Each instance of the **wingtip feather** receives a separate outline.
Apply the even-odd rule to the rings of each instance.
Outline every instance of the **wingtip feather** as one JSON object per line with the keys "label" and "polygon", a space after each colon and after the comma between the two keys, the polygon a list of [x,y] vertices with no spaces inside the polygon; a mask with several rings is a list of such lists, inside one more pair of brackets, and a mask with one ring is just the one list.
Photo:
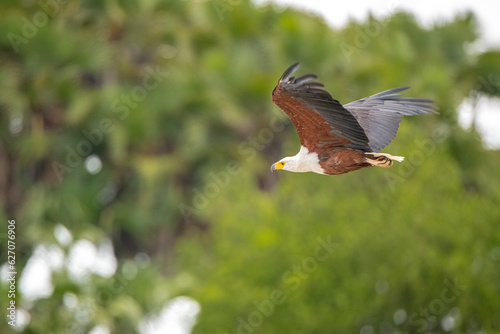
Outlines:
{"label": "wingtip feather", "polygon": [[284,72],[279,81],[279,83],[288,81],[289,78],[291,74],[292,74],[299,69],[298,68],[301,66],[300,62],[296,62],[296,63],[292,65]]}

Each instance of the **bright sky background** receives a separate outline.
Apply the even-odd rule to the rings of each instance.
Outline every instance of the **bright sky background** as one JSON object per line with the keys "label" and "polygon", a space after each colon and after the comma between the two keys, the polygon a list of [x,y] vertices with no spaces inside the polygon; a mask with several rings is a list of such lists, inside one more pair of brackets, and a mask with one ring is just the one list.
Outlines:
{"label": "bright sky background", "polygon": [[[481,34],[484,40],[490,47],[495,46],[500,48],[500,26],[498,16],[500,9],[500,1],[492,0],[417,0],[352,0],[348,1],[310,0],[273,0],[274,3],[286,6],[291,6],[313,12],[323,17],[331,25],[337,28],[344,26],[351,18],[361,22],[367,17],[369,12],[373,13],[376,17],[385,17],[396,9],[408,11],[416,15],[417,19],[424,25],[429,25],[435,22],[451,20],[456,14],[471,10],[477,15],[480,24]],[[271,2],[268,0],[254,0],[255,3],[266,3]]]}

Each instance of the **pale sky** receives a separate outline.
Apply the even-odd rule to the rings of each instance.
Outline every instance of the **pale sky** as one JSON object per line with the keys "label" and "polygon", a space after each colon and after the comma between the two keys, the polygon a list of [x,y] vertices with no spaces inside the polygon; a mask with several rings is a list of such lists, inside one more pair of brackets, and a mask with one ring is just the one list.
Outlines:
{"label": "pale sky", "polygon": [[[377,17],[383,17],[388,15],[396,10],[405,10],[415,14],[419,22],[427,25],[444,20],[451,20],[456,14],[471,10],[477,14],[483,39],[489,47],[496,47],[500,48],[500,26],[498,18],[498,14],[500,11],[500,1],[492,0],[417,0],[360,0],[340,1],[318,0],[272,0],[276,4],[304,9],[314,12],[323,17],[331,25],[337,28],[342,27],[351,18],[362,22],[367,16],[370,11]],[[265,3],[270,2],[269,0],[254,0],[255,3]]]}

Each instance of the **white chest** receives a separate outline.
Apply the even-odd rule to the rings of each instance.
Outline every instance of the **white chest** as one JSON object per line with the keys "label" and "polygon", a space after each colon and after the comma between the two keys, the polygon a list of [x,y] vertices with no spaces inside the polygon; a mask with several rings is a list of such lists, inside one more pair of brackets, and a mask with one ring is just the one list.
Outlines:
{"label": "white chest", "polygon": [[314,172],[320,174],[325,174],[323,169],[319,163],[318,153],[313,152],[309,152],[307,148],[302,145],[299,153],[295,156],[296,160],[295,172]]}

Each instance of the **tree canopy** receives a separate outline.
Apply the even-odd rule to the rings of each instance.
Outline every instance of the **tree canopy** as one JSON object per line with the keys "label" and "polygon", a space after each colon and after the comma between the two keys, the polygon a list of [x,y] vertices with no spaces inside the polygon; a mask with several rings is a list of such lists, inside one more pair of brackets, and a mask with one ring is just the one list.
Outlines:
{"label": "tree canopy", "polygon": [[[189,296],[201,305],[192,333],[494,333],[500,331],[500,280],[500,194],[499,151],[485,150],[477,133],[461,129],[457,122],[457,108],[464,99],[478,93],[500,98],[500,51],[477,51],[478,23],[473,13],[458,15],[454,20],[422,28],[412,14],[390,9],[384,19],[371,16],[364,22],[351,22],[341,29],[332,28],[314,14],[275,5],[258,6],[246,0],[176,1],[60,1],[19,2],[11,0],[0,3],[0,198],[2,273],[7,273],[8,220],[15,220],[17,284],[31,258],[42,248],[45,259],[64,259],[52,262],[50,277],[53,291],[31,301],[16,284],[15,307],[29,315],[23,333],[88,333],[100,326],[110,333],[140,333],[142,320],[157,313],[176,296]],[[302,62],[301,74],[315,73],[334,97],[345,103],[391,88],[412,85],[404,95],[434,99],[441,114],[403,118],[396,140],[384,151],[407,158],[389,169],[372,168],[336,177],[294,173],[269,173],[270,164],[299,150],[298,137],[290,121],[271,101],[271,91],[284,70],[295,61]],[[84,266],[70,261],[75,245],[83,241],[113,249],[117,268],[106,275],[96,270],[75,277],[69,266]],[[9,307],[9,284],[3,276],[0,288],[2,309]],[[1,322],[1,332],[14,329],[6,322]]]}

